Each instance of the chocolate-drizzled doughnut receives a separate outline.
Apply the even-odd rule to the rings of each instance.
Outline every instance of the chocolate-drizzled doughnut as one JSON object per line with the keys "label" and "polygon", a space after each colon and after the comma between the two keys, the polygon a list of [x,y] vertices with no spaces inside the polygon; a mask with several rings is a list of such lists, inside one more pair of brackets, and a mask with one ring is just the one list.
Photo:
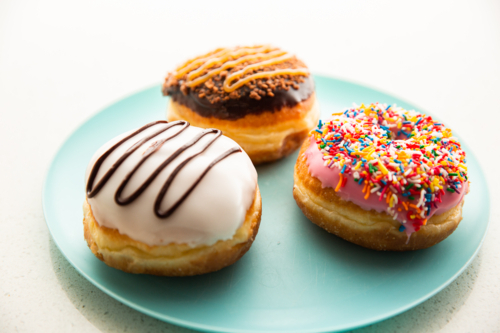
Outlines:
{"label": "chocolate-drizzled doughnut", "polygon": [[179,276],[202,274],[220,269],[235,262],[248,250],[258,230],[261,212],[261,204],[256,172],[249,158],[235,142],[223,136],[220,130],[194,128],[186,121],[156,121],[118,137],[105,144],[93,157],[87,169],[86,184],[86,199],[84,205],[84,231],[87,242],[93,253],[108,265],[128,272],[160,275]]}
{"label": "chocolate-drizzled doughnut", "polygon": [[319,114],[314,91],[314,82],[305,64],[292,54],[271,46],[266,45],[250,47],[220,48],[186,62],[167,75],[162,89],[164,96],[172,96],[167,113],[167,119],[171,121],[183,119],[190,121],[193,125],[205,128],[215,127],[222,130],[224,134],[238,142],[248,154],[254,163],[272,161],[287,155],[296,149],[300,145],[319,118]]}

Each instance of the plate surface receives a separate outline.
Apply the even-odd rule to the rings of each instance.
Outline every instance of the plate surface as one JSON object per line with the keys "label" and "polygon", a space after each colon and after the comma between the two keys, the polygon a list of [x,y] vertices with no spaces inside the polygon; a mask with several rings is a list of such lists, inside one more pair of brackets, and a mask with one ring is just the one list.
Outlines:
{"label": "plate surface", "polygon": [[[381,253],[365,249],[342,240],[320,229],[305,218],[292,197],[293,171],[297,153],[283,160],[257,168],[263,203],[263,215],[259,233],[250,251],[237,263],[218,272],[196,277],[172,278],[128,274],[109,267],[93,256],[83,239],[82,206],[84,198],[84,171],[93,153],[103,144],[116,135],[154,120],[164,119],[167,99],[162,97],[158,85],[128,97],[106,108],[88,120],[69,137],[56,155],[48,172],[43,191],[43,205],[46,222],[57,246],[72,265],[93,284],[122,303],[151,316],[178,325],[199,330],[223,332],[324,332],[357,328],[385,319],[407,310],[431,297],[452,282],[474,258],[485,236],[489,219],[489,202],[487,185],[477,160],[465,144],[470,179],[473,183],[471,192],[466,196],[462,223],[448,239],[430,249],[405,253]],[[323,118],[357,103],[381,102],[418,110],[419,109],[394,97],[366,87],[327,77],[315,76],[318,97]]]}

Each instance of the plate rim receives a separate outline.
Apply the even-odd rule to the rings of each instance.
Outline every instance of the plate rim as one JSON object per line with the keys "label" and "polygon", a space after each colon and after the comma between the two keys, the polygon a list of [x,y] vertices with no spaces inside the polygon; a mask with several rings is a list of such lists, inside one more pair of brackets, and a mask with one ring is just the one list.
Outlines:
{"label": "plate rim", "polygon": [[[164,322],[185,328],[210,332],[225,332],[246,333],[255,332],[254,330],[240,329],[232,329],[197,323],[181,319],[149,309],[130,301],[102,285],[78,267],[62,249],[60,244],[54,235],[54,231],[48,221],[47,197],[49,176],[55,163],[72,137],[92,119],[114,105],[127,99],[160,86],[158,83],[125,95],[112,101],[88,116],[64,138],[54,154],[45,170],[43,183],[41,191],[43,216],[52,240],[60,252],[73,268],[89,282],[107,295],[139,312]],[[486,217],[487,221],[485,230],[477,247],[472,255],[457,272],[445,281],[442,285],[416,300],[397,309],[381,315],[362,320],[355,325],[333,326],[320,329],[312,329],[288,331],[288,332],[307,333],[320,332],[324,333],[358,329],[389,319],[409,310],[436,295],[453,282],[457,277],[461,275],[477,256],[482,247],[489,229],[491,221],[490,217],[491,213],[490,206],[491,202],[490,190],[487,182],[484,183],[488,200],[484,200],[487,211]],[[333,80],[340,83],[352,85],[384,94],[407,104],[424,113],[424,109],[414,103],[380,89],[354,81],[318,73],[313,73],[314,78],[320,78],[326,80]],[[467,147],[468,158],[472,157],[477,163],[480,175],[484,175],[483,168],[477,156],[463,138],[457,135],[461,143]],[[259,330],[259,332],[284,332],[281,330]],[[433,118],[439,119],[441,118],[431,114]]]}

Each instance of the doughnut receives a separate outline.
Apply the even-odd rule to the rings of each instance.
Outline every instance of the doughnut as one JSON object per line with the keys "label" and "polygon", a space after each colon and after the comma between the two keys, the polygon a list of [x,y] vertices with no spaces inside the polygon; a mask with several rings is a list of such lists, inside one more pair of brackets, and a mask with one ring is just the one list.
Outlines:
{"label": "doughnut", "polygon": [[187,120],[194,126],[205,128],[216,128],[222,130],[223,134],[235,140],[245,151],[255,164],[273,161],[288,155],[299,148],[319,119],[319,110],[315,95],[313,79],[304,63],[291,54],[275,47],[265,46],[221,48],[187,61],[166,75],[162,88],[163,95],[171,97],[167,110],[167,121]]}
{"label": "doughnut", "polygon": [[109,266],[131,273],[171,276],[190,276],[216,271],[234,263],[248,251],[259,229],[262,209],[256,170],[248,156],[234,141],[222,135],[221,131],[216,129],[203,129],[192,126],[185,120],[171,122],[156,121],[118,136],[104,145],[94,154],[86,170],[86,197],[83,205],[84,215],[84,236],[93,254]]}
{"label": "doughnut", "polygon": [[324,229],[350,242],[375,250],[402,251],[422,249],[435,245],[450,235],[457,227],[462,218],[462,208],[465,194],[470,190],[467,176],[466,155],[451,130],[427,115],[392,105],[376,104],[356,106],[341,113],[334,114],[325,123],[320,120],[318,125],[303,144],[295,167],[293,195],[298,205],[308,219]]}

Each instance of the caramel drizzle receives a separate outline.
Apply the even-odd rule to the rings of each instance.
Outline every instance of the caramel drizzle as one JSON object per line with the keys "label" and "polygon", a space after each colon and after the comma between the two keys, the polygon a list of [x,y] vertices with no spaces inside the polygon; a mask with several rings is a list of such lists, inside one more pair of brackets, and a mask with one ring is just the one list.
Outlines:
{"label": "caramel drizzle", "polygon": [[[193,87],[203,83],[212,77],[229,68],[234,67],[239,64],[256,59],[268,59],[277,56],[285,54],[286,52],[278,50],[268,53],[257,53],[245,56],[233,61],[226,62],[228,56],[214,59],[211,61],[206,63],[195,71],[191,72],[187,77],[187,81],[186,86]],[[214,69],[203,76],[195,80],[192,80],[202,74],[205,69],[210,67],[215,64],[223,66]]]}
{"label": "caramel drizzle", "polygon": [[[289,69],[278,69],[271,71],[261,72],[253,74],[241,79],[249,71],[284,62],[292,58],[293,55],[265,44],[265,46],[260,46],[231,49],[218,49],[212,52],[190,60],[178,68],[174,74],[177,79],[182,78],[187,73],[185,84],[192,88],[204,83],[216,75],[229,68],[233,68],[241,63],[253,61],[258,59],[259,61],[255,63],[247,65],[242,69],[226,77],[222,88],[229,93],[239,88],[249,82],[258,78],[271,77],[281,75],[302,75],[306,76],[310,74],[307,68]],[[211,70],[201,77],[204,71],[212,66],[216,66]],[[231,85],[234,80],[239,81]],[[237,58],[231,61],[226,60]]]}
{"label": "caramel drizzle", "polygon": [[[239,57],[252,59],[259,55],[263,55],[262,51],[263,52],[268,52],[273,49],[269,46],[265,46],[260,48],[253,48],[251,49],[247,48],[243,48],[227,53],[222,56],[210,59],[197,69],[193,71],[188,74],[188,80],[192,80],[197,77],[201,75],[204,70],[216,64],[219,65],[223,64],[230,58],[235,58]],[[236,64],[240,63],[241,58],[231,63],[236,63]]]}
{"label": "caramel drizzle", "polygon": [[237,48],[232,49],[226,48],[220,48],[212,52],[210,52],[202,56],[191,59],[181,66],[177,68],[175,73],[175,77],[179,79],[185,74],[190,72],[206,62],[213,60],[214,58],[217,59],[220,57],[225,57],[226,59],[230,57],[234,57],[246,54],[251,54],[259,52],[269,48],[268,46],[261,47],[257,46],[255,47],[248,47],[242,48],[238,50]]}
{"label": "caramel drizzle", "polygon": [[[180,155],[185,151],[193,146],[203,138],[208,135],[213,134],[212,138],[202,146],[201,150],[183,160],[173,171],[166,180],[156,198],[154,206],[154,211],[157,217],[162,218],[166,218],[172,215],[175,211],[186,199],[201,181],[211,168],[224,159],[234,153],[241,152],[241,148],[237,147],[233,147],[219,156],[208,165],[202,173],[191,186],[171,207],[164,212],[161,211],[161,203],[174,179],[186,164],[207,150],[222,134],[221,130],[213,129],[205,129],[179,148],[154,170],[139,188],[126,198],[122,198],[122,194],[130,180],[143,163],[151,156],[159,150],[164,143],[175,137],[191,125],[186,121],[181,120],[170,123],[163,121],[158,121],[150,123],[137,130],[114,145],[98,158],[91,170],[87,184],[87,197],[91,198],[98,194],[98,193],[119,167],[130,155],[147,142],[162,133],[176,126],[182,126],[179,130],[171,135],[153,144],[143,155],[139,161],[120,184],[114,196],[115,202],[119,205],[123,206],[131,203],[139,197],[162,171],[166,167]],[[140,140],[133,144],[111,167],[93,188],[93,184],[100,168],[108,156],[125,142],[151,127],[158,124],[167,124],[167,126]]]}
{"label": "caramel drizzle", "polygon": [[202,64],[209,59],[214,56],[219,56],[228,52],[228,50],[226,49],[220,48],[216,50],[208,53],[200,57],[197,57],[189,60],[184,64],[176,69],[175,76],[175,77],[179,79],[180,78],[185,74],[198,66]]}

